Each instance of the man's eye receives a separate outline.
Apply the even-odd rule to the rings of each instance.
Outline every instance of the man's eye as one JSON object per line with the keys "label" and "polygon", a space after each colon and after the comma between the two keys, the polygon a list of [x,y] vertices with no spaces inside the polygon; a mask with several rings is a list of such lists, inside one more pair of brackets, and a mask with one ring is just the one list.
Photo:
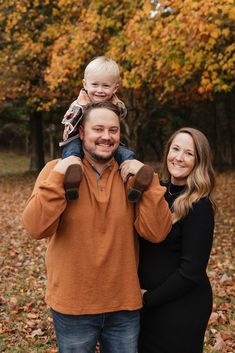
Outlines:
{"label": "man's eye", "polygon": [[115,134],[116,134],[118,130],[116,129],[112,129],[111,128],[110,133]]}

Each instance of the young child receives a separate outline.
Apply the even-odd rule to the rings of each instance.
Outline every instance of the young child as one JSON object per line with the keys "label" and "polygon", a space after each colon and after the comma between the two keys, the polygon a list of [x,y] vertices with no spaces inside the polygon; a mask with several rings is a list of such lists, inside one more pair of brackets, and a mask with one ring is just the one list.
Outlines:
{"label": "young child", "polygon": [[[125,118],[127,114],[127,110],[124,103],[117,97],[116,93],[119,85],[120,77],[120,73],[119,68],[116,62],[109,58],[104,56],[100,56],[92,60],[85,68],[83,83],[83,87],[80,92],[78,98],[71,104],[62,121],[65,126],[63,136],[63,141],[59,143],[63,148],[62,157],[63,159],[72,155],[82,159],[84,155],[81,141],[79,137],[78,128],[83,114],[83,110],[89,102],[111,101],[119,107],[121,114],[121,119]],[[153,174],[153,169],[145,164],[137,174],[133,187],[128,192],[128,200],[131,202],[136,202],[140,199],[142,192],[146,190],[152,180]],[[77,164],[72,164],[67,170],[65,176],[65,191],[67,200],[72,201],[78,199],[78,190],[82,177],[82,170],[81,166]],[[134,152],[120,145],[114,156],[119,165],[126,160],[131,160],[136,158]]]}

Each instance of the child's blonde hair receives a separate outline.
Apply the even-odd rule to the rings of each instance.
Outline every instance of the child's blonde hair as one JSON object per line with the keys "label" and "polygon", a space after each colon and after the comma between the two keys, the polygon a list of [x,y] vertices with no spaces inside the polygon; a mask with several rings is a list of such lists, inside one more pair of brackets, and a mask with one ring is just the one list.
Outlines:
{"label": "child's blonde hair", "polygon": [[120,79],[120,71],[118,66],[116,62],[110,58],[105,56],[101,56],[94,58],[86,67],[84,73],[84,79],[86,79],[88,75],[89,74],[93,72],[103,72],[108,73],[113,76],[116,82],[119,83]]}

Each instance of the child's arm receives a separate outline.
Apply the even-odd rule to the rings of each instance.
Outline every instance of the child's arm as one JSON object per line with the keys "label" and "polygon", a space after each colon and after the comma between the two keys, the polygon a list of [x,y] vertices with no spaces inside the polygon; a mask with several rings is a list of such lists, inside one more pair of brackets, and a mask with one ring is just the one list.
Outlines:
{"label": "child's arm", "polygon": [[63,141],[67,141],[69,138],[78,134],[78,128],[77,130],[78,125],[81,120],[83,112],[83,110],[82,106],[77,103],[77,100],[75,100],[70,106],[66,113],[65,113],[64,117],[62,121],[62,124],[65,125],[63,135]]}
{"label": "child's arm", "polygon": [[78,135],[78,127],[79,123],[81,120],[83,112],[84,107],[90,102],[90,100],[85,90],[83,89],[82,89],[79,94],[79,95],[75,101],[74,100],[65,114],[62,121],[62,124],[65,125],[63,135],[63,141],[67,141],[70,138],[74,136]]}
{"label": "child's arm", "polygon": [[81,141],[79,137],[79,129],[78,131],[79,124],[82,118],[84,108],[90,101],[89,97],[84,89],[82,89],[79,94],[79,95],[75,101],[73,101],[63,118],[62,123],[64,125],[63,140],[59,144],[60,147],[63,147],[62,158],[63,159],[70,156],[76,156],[83,159],[84,154],[82,149],[82,145]]}

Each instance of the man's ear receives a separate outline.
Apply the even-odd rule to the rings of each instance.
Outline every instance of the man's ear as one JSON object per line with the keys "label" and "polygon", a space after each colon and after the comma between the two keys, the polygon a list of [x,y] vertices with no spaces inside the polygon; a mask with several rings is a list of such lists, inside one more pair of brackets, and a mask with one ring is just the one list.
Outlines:
{"label": "man's ear", "polygon": [[79,136],[82,141],[84,137],[84,129],[83,125],[79,125]]}

